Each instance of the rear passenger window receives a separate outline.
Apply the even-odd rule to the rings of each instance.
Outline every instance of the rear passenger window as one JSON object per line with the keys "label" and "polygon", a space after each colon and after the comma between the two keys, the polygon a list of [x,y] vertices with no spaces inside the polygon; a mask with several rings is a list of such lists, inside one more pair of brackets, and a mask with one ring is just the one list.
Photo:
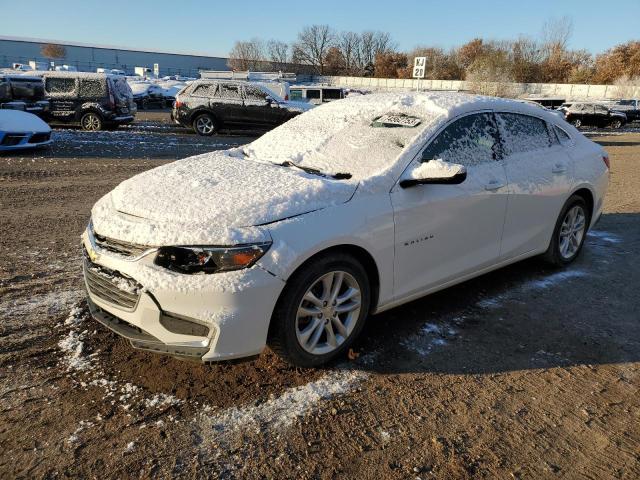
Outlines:
{"label": "rear passenger window", "polygon": [[83,98],[95,98],[104,96],[106,93],[105,89],[105,85],[102,80],[94,79],[81,79],[80,82],[79,92],[79,96]]}
{"label": "rear passenger window", "polygon": [[307,90],[306,93],[306,98],[309,99],[320,99],[320,90]]}
{"label": "rear passenger window", "polygon": [[303,100],[302,92],[301,90],[297,90],[291,89],[290,92],[290,99],[298,101]]}
{"label": "rear passenger window", "polygon": [[240,90],[240,86],[233,84],[220,84],[220,87],[217,92],[215,96],[227,99],[234,99],[239,100],[241,99]]}
{"label": "rear passenger window", "polygon": [[209,97],[207,98],[213,97],[216,91],[216,84],[204,84],[196,86],[194,90],[191,95],[195,96],[204,97]]}
{"label": "rear passenger window", "polygon": [[554,125],[554,129],[557,135],[559,140],[562,145],[568,145],[572,144],[572,141],[570,136],[562,129]]}
{"label": "rear passenger window", "polygon": [[259,88],[253,85],[245,85],[245,98],[249,101],[264,103],[266,102],[266,93]]}
{"label": "rear passenger window", "polygon": [[46,78],[45,82],[45,86],[47,93],[54,94],[69,94],[75,91],[75,78],[58,78],[52,77],[50,78]]}
{"label": "rear passenger window", "polygon": [[550,135],[545,121],[541,119],[527,115],[511,113],[499,113],[497,116],[503,139],[504,151],[506,155],[536,150],[550,147],[552,143]]}
{"label": "rear passenger window", "polygon": [[468,166],[473,166],[494,161],[497,153],[497,130],[491,114],[481,113],[466,116],[456,121],[447,127],[430,143],[424,151],[422,157],[422,162],[436,159]]}

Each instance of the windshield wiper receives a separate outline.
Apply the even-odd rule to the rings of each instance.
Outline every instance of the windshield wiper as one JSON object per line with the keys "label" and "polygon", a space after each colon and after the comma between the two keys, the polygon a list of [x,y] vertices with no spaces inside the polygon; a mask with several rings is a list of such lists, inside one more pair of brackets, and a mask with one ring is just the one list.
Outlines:
{"label": "windshield wiper", "polygon": [[328,174],[324,173],[317,169],[311,167],[307,167],[296,164],[290,161],[285,161],[281,163],[276,163],[276,165],[287,167],[294,167],[299,169],[307,173],[317,175],[325,178],[329,178],[341,180],[345,179],[349,179],[353,176],[349,173],[344,173]]}

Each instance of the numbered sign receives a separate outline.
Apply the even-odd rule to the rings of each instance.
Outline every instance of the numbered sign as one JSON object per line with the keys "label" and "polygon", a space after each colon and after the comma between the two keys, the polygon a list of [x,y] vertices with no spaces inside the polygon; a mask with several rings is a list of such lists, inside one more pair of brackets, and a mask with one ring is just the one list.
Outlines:
{"label": "numbered sign", "polygon": [[413,78],[424,78],[425,76],[426,57],[415,57],[414,59]]}

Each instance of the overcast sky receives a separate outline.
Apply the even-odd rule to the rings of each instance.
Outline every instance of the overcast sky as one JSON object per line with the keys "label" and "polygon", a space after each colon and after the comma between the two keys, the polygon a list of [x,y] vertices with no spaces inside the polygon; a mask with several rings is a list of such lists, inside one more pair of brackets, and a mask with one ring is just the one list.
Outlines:
{"label": "overcast sky", "polygon": [[225,56],[235,41],[255,37],[266,39],[274,38],[289,42],[294,40],[299,29],[310,24],[328,24],[338,30],[380,30],[389,32],[402,50],[409,50],[418,45],[449,47],[459,45],[475,37],[506,39],[522,35],[537,36],[547,18],[568,16],[572,18],[574,27],[570,47],[599,53],[619,43],[640,39],[640,0],[616,0],[607,2],[590,0],[539,0],[530,2],[501,0],[413,1],[409,0],[377,1],[318,0],[312,2],[296,1],[222,1],[159,0],[151,1],[93,0],[71,1],[32,0],[26,1],[0,0],[0,9],[3,18],[0,35],[30,37],[172,51],[184,51]]}

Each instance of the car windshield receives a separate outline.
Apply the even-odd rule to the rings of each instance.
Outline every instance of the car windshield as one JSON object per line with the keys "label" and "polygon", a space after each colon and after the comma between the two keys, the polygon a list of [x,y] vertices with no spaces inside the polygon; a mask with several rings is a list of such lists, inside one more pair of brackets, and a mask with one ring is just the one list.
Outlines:
{"label": "car windshield", "polygon": [[[327,103],[293,119],[248,145],[242,150],[247,157],[280,165],[304,167],[329,176],[348,174],[355,180],[360,180],[381,174],[393,167],[402,151],[413,143],[420,134],[444,116],[446,112],[432,103],[427,95],[418,97],[390,93],[387,97],[378,97],[373,101],[364,96],[345,101]],[[382,119],[403,118],[405,122],[378,121]]]}

